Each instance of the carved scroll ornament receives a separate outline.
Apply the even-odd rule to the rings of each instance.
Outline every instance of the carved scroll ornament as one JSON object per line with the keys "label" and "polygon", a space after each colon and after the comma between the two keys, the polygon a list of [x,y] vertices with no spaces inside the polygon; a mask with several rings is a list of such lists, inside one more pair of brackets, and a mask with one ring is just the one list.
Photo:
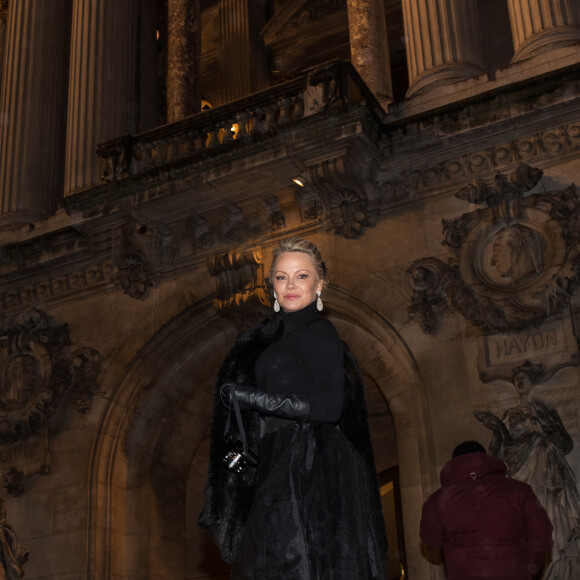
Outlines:
{"label": "carved scroll ornament", "polygon": [[258,307],[269,308],[270,304],[269,295],[265,279],[263,258],[260,250],[248,251],[233,250],[225,254],[215,255],[208,259],[208,270],[211,275],[216,278],[217,286],[217,297],[213,303],[218,312],[239,312],[245,310],[254,310]]}
{"label": "carved scroll ornament", "polygon": [[419,259],[409,268],[406,275],[407,287],[412,298],[409,314],[429,333],[437,332],[442,314],[450,306],[473,324],[486,332],[521,330],[541,323],[548,318],[562,312],[568,305],[572,294],[580,284],[580,199],[573,184],[565,190],[524,196],[543,176],[540,170],[523,165],[508,176],[496,175],[491,182],[475,181],[457,194],[458,198],[484,206],[457,218],[443,221],[444,244],[452,253],[447,262],[434,258]]}

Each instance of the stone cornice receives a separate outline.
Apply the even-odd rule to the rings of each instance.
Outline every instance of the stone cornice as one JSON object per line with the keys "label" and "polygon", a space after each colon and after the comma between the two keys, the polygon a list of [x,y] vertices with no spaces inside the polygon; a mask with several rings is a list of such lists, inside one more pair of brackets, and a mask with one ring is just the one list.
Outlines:
{"label": "stone cornice", "polygon": [[[147,299],[148,291],[166,276],[204,266],[207,257],[237,247],[250,248],[297,231],[306,234],[321,228],[345,237],[359,237],[396,207],[429,197],[452,194],[474,180],[508,172],[522,163],[544,168],[578,156],[580,145],[580,83],[573,74],[547,80],[543,87],[524,86],[452,110],[441,111],[429,117],[387,123],[377,112],[376,102],[357,90],[360,80],[348,66],[344,77],[333,75],[330,67],[275,88],[277,102],[283,99],[281,86],[293,91],[302,87],[302,103],[322,104],[320,111],[272,125],[271,131],[226,142],[192,155],[175,148],[175,136],[187,135],[193,123],[206,127],[243,110],[236,104],[205,116],[129,138],[141,144],[162,141],[176,153],[147,167],[137,165],[102,184],[66,198],[63,204],[73,225],[63,228],[64,211],[53,233],[44,226],[42,236],[25,230],[11,237],[11,243],[0,248],[1,307],[6,312],[33,304],[67,300],[104,289],[123,292],[134,299]],[[304,188],[295,187],[290,180],[300,174],[306,181]],[[347,88],[336,85],[341,78],[355,85]],[[327,80],[322,82],[307,80],[317,73]],[[112,148],[128,139],[123,138],[106,144]],[[250,107],[250,96],[242,104]]]}

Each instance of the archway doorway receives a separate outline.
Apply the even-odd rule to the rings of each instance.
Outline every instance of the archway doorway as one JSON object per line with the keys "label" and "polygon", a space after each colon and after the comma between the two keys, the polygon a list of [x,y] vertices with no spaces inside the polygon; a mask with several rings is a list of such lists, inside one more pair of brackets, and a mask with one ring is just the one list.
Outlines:
{"label": "archway doorway", "polygon": [[[209,298],[185,310],[153,337],[138,355],[120,384],[106,414],[95,445],[91,477],[89,578],[107,578],[155,573],[157,577],[170,580],[218,578],[226,572],[225,567],[208,570],[209,537],[195,525],[201,507],[207,467],[208,437],[215,376],[225,353],[232,344],[238,330],[230,320],[216,317]],[[400,336],[371,308],[339,289],[329,288],[326,301],[329,316],[341,336],[345,337],[373,388],[389,405],[379,413],[390,417],[391,427],[381,427],[382,432],[397,428],[396,442],[388,452],[390,467],[397,466],[400,495],[400,519],[405,522],[404,535],[398,539],[398,545],[410,545],[407,539],[417,537],[423,486],[434,475],[422,385],[411,356]],[[409,561],[408,578],[426,578],[430,572],[420,569],[413,575],[413,562]],[[381,457],[388,444],[382,443],[376,456]]]}

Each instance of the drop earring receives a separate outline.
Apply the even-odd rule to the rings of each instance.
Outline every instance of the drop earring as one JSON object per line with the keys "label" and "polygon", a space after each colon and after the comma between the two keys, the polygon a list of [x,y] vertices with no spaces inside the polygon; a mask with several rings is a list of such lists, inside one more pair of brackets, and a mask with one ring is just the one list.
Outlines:
{"label": "drop earring", "polygon": [[321,291],[317,291],[316,296],[317,294],[317,309],[318,311],[322,311],[323,309],[323,303],[321,299]]}
{"label": "drop earring", "polygon": [[273,305],[273,309],[275,312],[279,312],[280,310],[280,304],[279,304],[276,292],[274,290],[274,296],[275,300]]}

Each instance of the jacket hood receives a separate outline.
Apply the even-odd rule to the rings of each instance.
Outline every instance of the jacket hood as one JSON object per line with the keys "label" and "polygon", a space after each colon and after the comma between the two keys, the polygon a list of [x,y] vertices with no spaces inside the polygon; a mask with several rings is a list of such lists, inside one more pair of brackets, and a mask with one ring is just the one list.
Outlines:
{"label": "jacket hood", "polygon": [[440,479],[442,486],[450,485],[468,481],[472,481],[479,480],[490,475],[497,474],[504,476],[507,474],[507,466],[502,460],[480,452],[476,452],[453,458],[445,465],[441,472]]}

